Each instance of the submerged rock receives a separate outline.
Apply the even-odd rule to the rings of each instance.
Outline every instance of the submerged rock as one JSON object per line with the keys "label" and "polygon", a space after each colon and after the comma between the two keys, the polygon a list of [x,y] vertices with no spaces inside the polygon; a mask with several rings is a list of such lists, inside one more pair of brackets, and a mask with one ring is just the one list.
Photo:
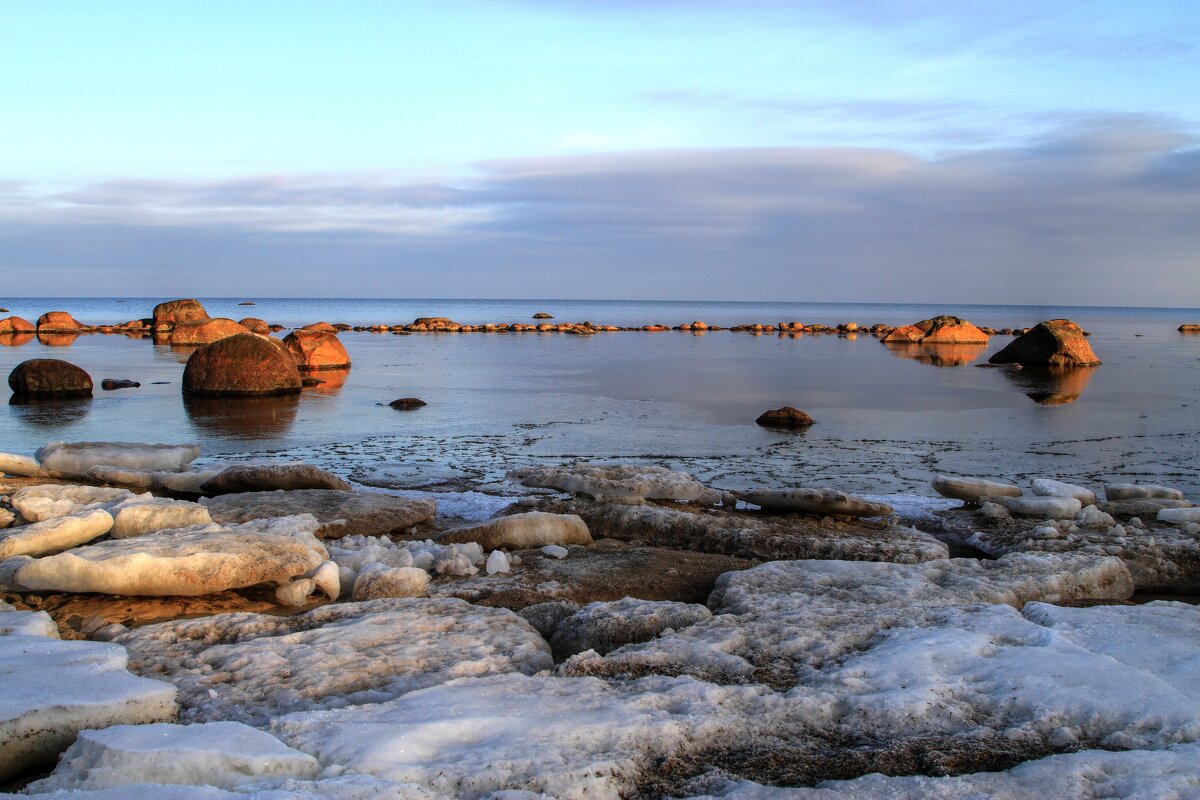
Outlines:
{"label": "submerged rock", "polygon": [[350,491],[352,486],[343,479],[315,466],[306,464],[281,464],[277,465],[240,465],[227,468],[200,486],[205,493],[218,494],[283,490],[295,490],[316,489]]}
{"label": "submerged rock", "polygon": [[1101,363],[1089,345],[1081,328],[1071,320],[1055,319],[1042,322],[1017,338],[989,359],[989,363],[998,364],[1016,363],[1026,366],[1093,366]]}
{"label": "submerged rock", "polygon": [[634,502],[647,499],[669,500],[688,503],[713,504],[721,500],[721,493],[705,486],[686,473],[673,471],[660,466],[627,464],[607,465],[592,465],[583,462],[559,467],[540,468],[532,467],[511,470],[507,476],[527,487],[553,488],[579,495],[586,495],[596,500],[608,500],[622,502]]}
{"label": "submerged rock", "polygon": [[435,537],[435,541],[442,544],[477,542],[487,551],[503,548],[512,549],[529,549],[552,545],[591,544],[592,538],[585,522],[578,515],[545,513],[537,511],[502,517],[445,531]]}
{"label": "submerged rock", "polygon": [[8,382],[15,398],[87,398],[92,396],[93,384],[91,377],[80,367],[59,359],[30,359],[19,364],[9,373]]}
{"label": "submerged rock", "polygon": [[315,533],[321,539],[337,539],[350,534],[373,536],[401,534],[414,526],[432,521],[436,514],[436,501],[432,498],[411,498],[375,493],[320,489],[297,489],[272,491],[231,493],[201,500],[218,523],[229,523],[304,513],[313,515],[321,524]]}

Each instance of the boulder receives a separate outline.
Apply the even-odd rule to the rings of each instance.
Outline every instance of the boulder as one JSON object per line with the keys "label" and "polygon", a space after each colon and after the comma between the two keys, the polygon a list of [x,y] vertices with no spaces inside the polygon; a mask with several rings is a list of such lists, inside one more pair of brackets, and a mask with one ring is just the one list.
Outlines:
{"label": "boulder", "polygon": [[8,382],[14,396],[21,398],[88,398],[92,397],[93,383],[91,377],[83,369],[66,361],[55,359],[31,359],[18,364],[9,375]]}
{"label": "boulder", "polygon": [[1016,363],[1025,366],[1093,366],[1101,363],[1092,350],[1081,328],[1075,323],[1065,319],[1055,319],[1040,323],[1013,341],[989,359],[989,363],[998,364]]}
{"label": "boulder", "polygon": [[0,335],[11,335],[32,333],[36,331],[36,326],[21,317],[15,316],[10,316],[0,320]]}
{"label": "boulder", "polygon": [[298,368],[307,371],[348,369],[351,365],[351,359],[334,331],[302,329],[290,333],[283,341],[295,360]]}
{"label": "boulder", "polygon": [[760,415],[756,420],[756,424],[766,427],[792,429],[805,428],[814,424],[814,420],[804,411],[789,406],[785,406],[778,409],[769,410]]}
{"label": "boulder", "polygon": [[431,498],[398,497],[389,494],[320,489],[299,489],[295,490],[259,491],[225,494],[201,500],[215,521],[221,523],[239,523],[260,519],[304,513],[313,515],[321,524],[314,534],[323,539],[337,539],[350,534],[369,536],[399,535],[416,525],[432,521],[436,513],[436,502]]}
{"label": "boulder", "polygon": [[326,322],[318,322],[303,326],[300,330],[309,331],[318,331],[336,334],[339,330],[333,325]]}
{"label": "boulder", "polygon": [[283,350],[267,338],[247,332],[223,339],[198,349],[189,358],[183,374],[183,393],[199,395],[263,395],[295,393],[301,390],[301,379],[295,363]]}
{"label": "boulder", "polygon": [[170,345],[205,345],[240,334],[251,333],[248,329],[233,320],[226,318],[215,318],[192,322],[182,322],[175,324],[170,333]]}
{"label": "boulder", "polygon": [[208,315],[201,303],[194,299],[180,299],[161,303],[155,306],[152,313],[152,327],[158,330],[168,330],[181,323],[192,323],[199,322],[209,319]]}
{"label": "boulder", "polygon": [[863,498],[833,489],[801,488],[786,490],[758,490],[734,494],[742,501],[759,506],[765,510],[788,513],[797,511],[810,514],[861,517],[878,517],[889,516],[894,513],[892,507],[887,504],[869,501]]}
{"label": "boulder", "polygon": [[445,531],[434,538],[438,544],[477,542],[487,551],[503,548],[512,550],[537,548],[548,545],[591,544],[592,538],[585,522],[578,515],[545,513],[536,511],[498,518]]}
{"label": "boulder", "polygon": [[582,462],[558,467],[526,467],[509,471],[506,476],[528,487],[553,488],[579,495],[586,495],[594,499],[621,502],[636,502],[647,499],[657,499],[688,503],[713,504],[723,499],[721,492],[708,488],[688,474],[657,466],[632,464],[594,465]]}
{"label": "boulder", "polygon": [[551,314],[544,312],[539,312],[534,314],[532,318],[542,320],[551,319],[555,318]]}
{"label": "boulder", "polygon": [[41,521],[0,530],[0,560],[20,555],[39,556],[62,551],[86,543],[107,533],[113,527],[114,518],[107,510],[93,509],[65,516],[51,518]]}
{"label": "boulder", "polygon": [[306,464],[280,464],[276,465],[240,465],[227,468],[201,485],[202,492],[210,494],[219,494],[281,490],[319,489],[351,491],[351,485],[343,479],[315,466]]}
{"label": "boulder", "polygon": [[427,405],[426,402],[418,398],[402,398],[395,400],[388,404],[392,408],[402,410],[413,410]]}
{"label": "boulder", "polygon": [[106,378],[101,381],[101,388],[106,391],[109,391],[128,388],[140,388],[141,384],[136,381],[125,379],[114,379]]}
{"label": "boulder", "polygon": [[93,467],[102,466],[153,471],[181,472],[189,468],[191,462],[201,454],[199,444],[155,444],[112,442],[83,442],[77,443],[51,442],[36,451],[35,456],[44,467],[64,473],[85,476]]}
{"label": "boulder", "polygon": [[937,475],[932,482],[932,487],[936,492],[944,497],[961,500],[968,505],[978,505],[987,498],[998,497],[1020,497],[1024,492],[1017,486],[985,480]]}
{"label": "boulder", "polygon": [[35,329],[39,332],[75,332],[85,329],[87,326],[75,319],[70,313],[63,311],[53,311],[45,313],[38,318]]}
{"label": "boulder", "polygon": [[987,344],[989,340],[988,335],[968,321],[954,316],[942,315],[910,325],[896,328],[880,341],[889,343],[957,344]]}
{"label": "boulder", "polygon": [[263,336],[268,336],[271,332],[270,327],[265,320],[258,318],[249,317],[239,320],[238,324],[245,328],[251,332]]}
{"label": "boulder", "polygon": [[1186,323],[1179,326],[1178,331],[1184,333],[1200,333],[1200,323]]}

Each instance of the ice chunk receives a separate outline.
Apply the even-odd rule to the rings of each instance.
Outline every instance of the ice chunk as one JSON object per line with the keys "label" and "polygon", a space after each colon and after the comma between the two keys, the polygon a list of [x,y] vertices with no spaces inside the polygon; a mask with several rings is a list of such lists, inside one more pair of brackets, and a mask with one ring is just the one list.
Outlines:
{"label": "ice chunk", "polygon": [[945,497],[963,500],[966,505],[977,505],[989,498],[1006,497],[1020,497],[1023,493],[1021,489],[1015,485],[977,479],[936,475],[932,483],[932,488],[939,494]]}
{"label": "ice chunk", "polygon": [[322,592],[331,600],[336,600],[341,592],[340,568],[332,559],[323,562],[308,575],[314,582],[316,588]]}
{"label": "ice chunk", "polygon": [[0,636],[16,635],[39,636],[59,639],[59,631],[56,624],[46,611],[29,611],[17,610],[7,603],[0,601]]}
{"label": "ice chunk", "polygon": [[1200,523],[1200,508],[1179,508],[1171,509],[1165,508],[1159,510],[1157,514],[1157,521],[1180,525],[1185,525],[1188,523]]}
{"label": "ice chunk", "polygon": [[495,550],[489,556],[486,565],[486,571],[488,575],[509,572],[511,568],[508,558],[503,551]]}
{"label": "ice chunk", "polygon": [[393,568],[380,564],[371,564],[359,571],[353,585],[352,596],[355,601],[373,600],[383,598],[427,597],[430,577],[428,571],[415,567],[401,567]]}
{"label": "ice chunk", "polygon": [[309,598],[316,589],[316,584],[311,578],[301,578],[278,588],[275,593],[277,600],[285,606],[301,607],[307,604]]}
{"label": "ice chunk", "polygon": [[1008,509],[1011,513],[1032,516],[1055,519],[1061,519],[1073,517],[1081,511],[1080,501],[1074,497],[1052,496],[1041,496],[1005,497],[998,497],[988,497],[989,501],[997,503]]}
{"label": "ice chunk", "polygon": [[65,516],[50,518],[40,522],[0,530],[0,560],[20,555],[38,556],[59,552],[86,543],[107,533],[113,526],[113,516],[103,509],[94,509]]}
{"label": "ice chunk", "polygon": [[549,545],[591,544],[592,538],[585,523],[578,515],[537,512],[527,512],[451,529],[437,535],[435,541],[441,544],[476,542],[487,552],[501,548],[516,549],[527,549]]}
{"label": "ice chunk", "polygon": [[569,554],[569,550],[567,548],[556,545],[548,545],[541,548],[541,552],[546,556],[551,558],[560,559],[564,558]]}
{"label": "ice chunk", "polygon": [[[18,489],[11,495],[11,504],[29,522],[37,522],[96,508],[105,508],[116,503],[134,498],[133,493],[128,490],[67,484],[45,484]],[[149,495],[143,495],[143,499],[149,499]]]}
{"label": "ice chunk", "polygon": [[658,466],[629,464],[595,465],[580,462],[571,465],[543,468],[531,467],[515,469],[507,473],[510,479],[520,481],[523,486],[553,488],[576,494],[586,495],[598,500],[608,500],[622,502],[656,499],[711,505],[721,500],[721,493],[705,486],[688,474]]}
{"label": "ice chunk", "polygon": [[1105,499],[1109,502],[1127,500],[1152,499],[1183,500],[1183,493],[1179,490],[1159,485],[1149,484],[1109,484],[1105,486]]}
{"label": "ice chunk", "polygon": [[207,507],[186,501],[163,498],[134,498],[109,507],[114,515],[114,522],[111,534],[114,538],[126,538],[139,536],[152,532],[213,523]]}
{"label": "ice chunk", "polygon": [[1090,528],[1106,529],[1115,525],[1115,520],[1111,515],[1101,511],[1094,505],[1089,505],[1084,508],[1075,516],[1075,520],[1079,525]]}
{"label": "ice chunk", "polygon": [[436,501],[428,497],[400,497],[378,493],[345,491],[325,489],[298,489],[292,490],[241,492],[203,499],[217,522],[245,522],[253,519],[302,513],[310,513],[323,523],[317,534],[322,539],[337,539],[347,535],[374,536],[400,533],[416,525],[433,520],[437,509]]}
{"label": "ice chunk", "polygon": [[24,477],[45,477],[50,473],[36,459],[18,454],[0,453],[0,474],[5,474]]}
{"label": "ice chunk", "polygon": [[108,466],[149,471],[182,471],[200,454],[199,445],[143,444],[112,442],[88,442],[76,443],[52,442],[45,445],[36,452],[35,456],[42,466],[50,470],[77,475],[86,475],[93,466]]}
{"label": "ice chunk", "polygon": [[1034,479],[1031,485],[1035,495],[1044,496],[1075,497],[1084,507],[1094,505],[1097,500],[1096,494],[1091,490],[1072,484],[1050,479]]}
{"label": "ice chunk", "polygon": [[829,488],[799,488],[786,490],[758,490],[747,492],[735,493],[738,499],[768,510],[788,512],[793,511],[822,515],[842,515],[860,517],[872,517],[891,516],[894,508],[884,503],[868,501],[864,498]]}
{"label": "ice chunk", "polygon": [[641,600],[628,597],[618,601],[590,603],[559,622],[550,641],[554,653],[560,658],[591,650],[603,655],[625,644],[648,641],[668,629],[679,630],[712,617],[711,613],[705,606],[678,602]]}
{"label": "ice chunk", "polygon": [[385,537],[359,536],[348,536],[337,540],[325,542],[333,559],[341,566],[358,571],[372,563],[380,563],[390,567],[400,568],[413,566],[430,571],[434,569],[436,563],[458,559],[468,566],[480,564],[484,561],[483,551],[480,545],[474,542],[448,545],[435,544],[432,540],[399,542],[394,542]]}

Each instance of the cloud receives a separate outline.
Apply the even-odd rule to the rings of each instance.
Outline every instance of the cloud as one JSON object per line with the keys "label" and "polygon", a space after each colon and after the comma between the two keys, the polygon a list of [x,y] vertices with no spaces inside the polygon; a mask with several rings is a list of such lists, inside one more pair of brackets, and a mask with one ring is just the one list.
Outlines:
{"label": "cloud", "polygon": [[513,159],[484,163],[462,181],[386,181],[374,176],[266,176],[211,183],[124,180],[32,194],[29,185],[0,185],[0,264],[10,293],[55,294],[67,285],[92,293],[212,294],[249,293],[352,296],[556,296],[706,299],[766,299],[1200,306],[1200,142],[1187,132],[1151,118],[1089,118],[1031,143],[925,158],[894,150],[858,148],[782,148],[632,152],[579,157]]}

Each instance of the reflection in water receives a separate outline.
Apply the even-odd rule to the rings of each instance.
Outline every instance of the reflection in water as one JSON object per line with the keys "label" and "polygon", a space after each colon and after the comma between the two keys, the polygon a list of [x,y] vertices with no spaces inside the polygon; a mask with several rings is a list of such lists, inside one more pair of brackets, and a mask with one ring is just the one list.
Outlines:
{"label": "reflection in water", "polygon": [[905,343],[886,343],[885,345],[890,352],[898,357],[912,359],[938,367],[953,367],[969,364],[981,355],[987,348],[988,344],[939,344]]}
{"label": "reflection in water", "polygon": [[92,398],[50,399],[52,398],[39,399],[14,396],[10,398],[9,404],[14,414],[23,422],[42,427],[56,427],[81,420],[90,410]]}
{"label": "reflection in water", "polygon": [[286,434],[295,420],[300,402],[298,394],[252,397],[222,397],[184,396],[183,400],[186,411],[193,426],[201,432],[234,438],[245,439],[269,438]]}
{"label": "reflection in water", "polygon": [[317,386],[306,388],[307,391],[319,394],[336,394],[344,385],[350,374],[349,368],[342,370],[325,370],[303,374],[305,378],[314,378],[322,382]]}
{"label": "reflection in water", "polygon": [[38,333],[37,337],[40,343],[45,346],[58,347],[70,346],[81,335],[77,333]]}
{"label": "reflection in water", "polygon": [[1044,405],[1060,405],[1072,403],[1079,399],[1091,378],[1095,367],[1071,367],[1041,368],[1028,367],[1003,370],[1005,374],[1013,384],[1035,402]]}
{"label": "reflection in water", "polygon": [[0,346],[12,347],[27,344],[35,338],[34,333],[12,333],[10,334],[0,334]]}

